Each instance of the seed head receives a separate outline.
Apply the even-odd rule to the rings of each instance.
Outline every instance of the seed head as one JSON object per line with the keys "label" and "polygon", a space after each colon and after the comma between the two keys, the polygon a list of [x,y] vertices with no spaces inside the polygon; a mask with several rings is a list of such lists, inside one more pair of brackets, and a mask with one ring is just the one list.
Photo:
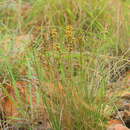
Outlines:
{"label": "seed head", "polygon": [[57,38],[57,34],[58,34],[56,29],[52,29],[51,32],[51,36],[53,40]]}
{"label": "seed head", "polygon": [[70,25],[69,24],[66,28],[66,35],[68,39],[71,39],[73,36],[73,27]]}

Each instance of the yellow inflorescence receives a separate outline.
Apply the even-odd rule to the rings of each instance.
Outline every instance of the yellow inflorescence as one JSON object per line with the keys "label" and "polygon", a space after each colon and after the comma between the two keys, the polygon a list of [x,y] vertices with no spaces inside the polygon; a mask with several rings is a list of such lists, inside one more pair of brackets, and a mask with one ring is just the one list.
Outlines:
{"label": "yellow inflorescence", "polygon": [[72,39],[73,37],[73,27],[70,25],[69,24],[66,28],[66,35],[68,39]]}
{"label": "yellow inflorescence", "polygon": [[56,51],[60,52],[61,50],[59,43],[55,43],[53,47]]}
{"label": "yellow inflorescence", "polygon": [[58,34],[56,29],[52,29],[51,32],[51,36],[54,41],[56,39]]}

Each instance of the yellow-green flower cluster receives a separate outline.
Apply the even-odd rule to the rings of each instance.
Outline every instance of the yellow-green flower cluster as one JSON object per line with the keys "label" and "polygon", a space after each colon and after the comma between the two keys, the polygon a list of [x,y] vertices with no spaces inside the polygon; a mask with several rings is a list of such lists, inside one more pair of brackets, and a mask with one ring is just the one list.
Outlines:
{"label": "yellow-green flower cluster", "polygon": [[66,28],[66,36],[68,39],[72,39],[73,37],[73,27],[70,25],[69,24]]}
{"label": "yellow-green flower cluster", "polygon": [[56,40],[58,34],[56,29],[52,29],[51,32],[51,38],[54,40]]}
{"label": "yellow-green flower cluster", "polygon": [[53,47],[56,51],[61,52],[61,49],[59,43],[55,43]]}
{"label": "yellow-green flower cluster", "polygon": [[65,31],[66,35],[66,45],[69,52],[71,52],[73,50],[74,46],[74,42],[75,40],[73,32],[73,27],[70,25],[69,24],[66,28],[66,33]]}

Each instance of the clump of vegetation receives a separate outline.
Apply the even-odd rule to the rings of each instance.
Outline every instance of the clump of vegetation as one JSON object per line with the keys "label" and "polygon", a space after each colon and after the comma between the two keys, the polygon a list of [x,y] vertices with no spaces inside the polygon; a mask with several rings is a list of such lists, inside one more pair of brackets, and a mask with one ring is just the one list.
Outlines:
{"label": "clump of vegetation", "polygon": [[129,16],[128,11],[129,1],[113,0],[108,1],[104,0],[97,1],[95,0],[64,0],[60,1],[56,0],[6,0],[8,1],[0,0],[1,13],[0,14],[1,19],[0,20],[0,47],[0,70],[1,90],[2,96],[6,97],[1,101],[5,102],[1,110],[5,119],[2,123],[1,127],[6,127],[6,125],[11,125],[11,127],[21,127],[20,123],[28,129],[45,129],[49,126],[55,130],[68,129],[72,130],[105,129],[107,121],[111,112],[109,107],[113,102],[108,100],[107,93],[109,82],[117,80],[123,73],[129,69],[130,63],[129,24]]}

